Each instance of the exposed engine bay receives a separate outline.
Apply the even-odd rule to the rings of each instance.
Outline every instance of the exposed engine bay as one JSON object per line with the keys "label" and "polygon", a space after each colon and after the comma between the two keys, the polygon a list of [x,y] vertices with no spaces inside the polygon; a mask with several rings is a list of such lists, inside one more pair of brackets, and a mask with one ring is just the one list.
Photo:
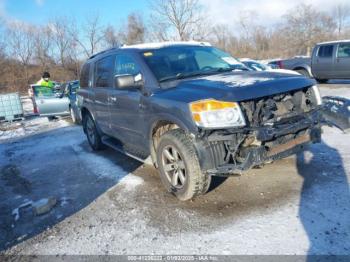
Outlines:
{"label": "exposed engine bay", "polygon": [[[314,87],[307,87],[300,90],[259,98],[253,100],[240,102],[241,107],[246,119],[247,126],[237,130],[223,130],[209,131],[204,135],[206,142],[202,142],[198,141],[197,146],[202,153],[201,157],[206,160],[202,163],[208,173],[217,174],[240,173],[252,167],[271,161],[289,156],[303,149],[307,144],[320,142],[321,138],[321,111],[319,94],[316,95]],[[203,149],[207,152],[203,154]]]}
{"label": "exposed engine bay", "polygon": [[273,123],[278,122],[283,119],[293,118],[293,117],[309,112],[317,107],[318,105],[317,97],[313,88],[314,87],[308,87],[303,89],[292,92],[284,93],[272,96],[264,97],[259,99],[248,101],[244,101],[240,103],[242,109],[245,114],[247,120],[249,125],[253,127],[257,127],[269,123]]}

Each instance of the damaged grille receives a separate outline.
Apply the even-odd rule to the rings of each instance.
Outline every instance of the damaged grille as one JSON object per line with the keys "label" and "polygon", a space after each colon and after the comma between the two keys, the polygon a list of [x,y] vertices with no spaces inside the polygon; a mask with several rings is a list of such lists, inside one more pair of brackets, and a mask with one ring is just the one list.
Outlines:
{"label": "damaged grille", "polygon": [[316,97],[311,87],[307,87],[300,90],[259,98],[254,100],[244,101],[240,103],[243,113],[244,113],[248,123],[248,125],[254,127],[263,125],[267,123],[271,123],[280,121],[283,119],[290,119],[299,116],[310,111],[315,108],[317,104]]}

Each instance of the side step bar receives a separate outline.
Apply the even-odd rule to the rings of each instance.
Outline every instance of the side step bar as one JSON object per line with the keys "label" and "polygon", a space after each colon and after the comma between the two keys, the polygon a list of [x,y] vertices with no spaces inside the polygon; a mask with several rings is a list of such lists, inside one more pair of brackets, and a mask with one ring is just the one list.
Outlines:
{"label": "side step bar", "polygon": [[135,159],[136,160],[145,164],[149,165],[153,165],[153,163],[151,159],[151,157],[147,157],[146,159],[140,158],[124,150],[120,144],[114,139],[110,137],[106,136],[103,136],[101,139],[102,143],[106,145],[123,154]]}

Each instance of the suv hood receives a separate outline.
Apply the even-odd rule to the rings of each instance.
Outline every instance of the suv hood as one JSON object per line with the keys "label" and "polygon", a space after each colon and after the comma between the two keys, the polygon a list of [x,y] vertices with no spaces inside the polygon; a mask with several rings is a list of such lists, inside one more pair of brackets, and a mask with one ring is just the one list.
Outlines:
{"label": "suv hood", "polygon": [[162,97],[187,102],[191,102],[196,100],[212,98],[219,100],[232,101],[243,101],[276,94],[304,88],[305,87],[314,85],[317,82],[300,75],[264,71],[266,72],[231,72],[222,74],[193,78],[185,80],[174,81],[164,88],[173,87],[161,91]]}

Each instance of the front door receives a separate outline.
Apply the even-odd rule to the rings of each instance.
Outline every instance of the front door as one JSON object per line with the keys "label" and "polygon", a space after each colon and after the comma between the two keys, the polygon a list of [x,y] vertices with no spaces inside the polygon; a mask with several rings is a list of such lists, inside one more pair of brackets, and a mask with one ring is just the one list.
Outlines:
{"label": "front door", "polygon": [[37,86],[33,86],[33,100],[38,112],[42,116],[56,116],[69,114],[69,98],[62,93],[55,93],[53,89],[47,87]]}
{"label": "front door", "polygon": [[115,57],[111,55],[102,58],[96,62],[94,72],[94,104],[95,120],[100,128],[105,133],[109,133],[110,125],[109,120],[110,122],[109,103],[109,93],[113,86],[113,81],[114,61]]}
{"label": "front door", "polygon": [[343,43],[339,44],[337,49],[337,53],[334,65],[334,77],[337,78],[342,78],[349,79],[350,77],[350,42],[348,43]]}
{"label": "front door", "polygon": [[313,60],[312,69],[314,75],[318,78],[323,79],[327,79],[332,77],[333,65],[333,59],[334,49],[335,49],[333,44],[329,44],[331,45],[323,45],[319,46],[316,56]]}
{"label": "front door", "polygon": [[[113,136],[120,139],[124,144],[131,145],[135,147],[143,148],[143,137],[141,125],[142,114],[140,104],[143,95],[140,89],[135,87],[129,87],[131,88],[124,89],[114,88],[110,93],[109,99],[110,103],[109,109],[110,113],[111,128],[113,131]],[[136,78],[140,76],[140,68],[131,55],[125,54],[117,54],[115,61],[115,69],[114,74],[115,76],[126,75],[134,75]]]}

